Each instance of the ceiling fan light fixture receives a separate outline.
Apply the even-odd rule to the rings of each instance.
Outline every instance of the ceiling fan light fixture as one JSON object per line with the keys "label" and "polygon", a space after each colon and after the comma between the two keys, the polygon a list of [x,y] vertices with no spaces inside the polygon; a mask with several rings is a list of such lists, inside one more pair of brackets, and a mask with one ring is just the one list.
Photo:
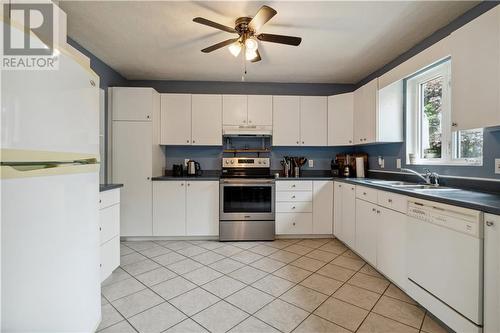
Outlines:
{"label": "ceiling fan light fixture", "polygon": [[258,43],[256,38],[254,37],[250,37],[245,40],[245,46],[247,50],[250,50],[254,52],[258,49]]}
{"label": "ceiling fan light fixture", "polygon": [[238,57],[239,53],[240,54],[242,46],[241,45],[239,41],[232,43],[228,48],[230,52],[234,57]]}
{"label": "ceiling fan light fixture", "polygon": [[257,50],[258,49],[253,50],[249,49],[246,49],[245,53],[245,57],[247,61],[250,61],[256,59],[258,57]]}

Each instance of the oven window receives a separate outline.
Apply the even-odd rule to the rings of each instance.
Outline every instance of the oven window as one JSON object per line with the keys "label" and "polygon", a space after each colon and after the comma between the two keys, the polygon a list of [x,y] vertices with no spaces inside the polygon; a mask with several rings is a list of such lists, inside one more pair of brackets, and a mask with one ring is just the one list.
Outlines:
{"label": "oven window", "polygon": [[223,195],[224,201],[223,209],[224,213],[272,213],[272,187],[268,186],[225,186]]}

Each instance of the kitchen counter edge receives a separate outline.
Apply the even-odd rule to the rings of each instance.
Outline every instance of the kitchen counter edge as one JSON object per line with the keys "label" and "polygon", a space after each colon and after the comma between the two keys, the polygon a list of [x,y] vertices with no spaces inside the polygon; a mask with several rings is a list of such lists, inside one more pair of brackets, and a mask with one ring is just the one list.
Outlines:
{"label": "kitchen counter edge", "polygon": [[100,193],[101,192],[107,191],[120,188],[124,186],[123,184],[100,184],[99,189]]}

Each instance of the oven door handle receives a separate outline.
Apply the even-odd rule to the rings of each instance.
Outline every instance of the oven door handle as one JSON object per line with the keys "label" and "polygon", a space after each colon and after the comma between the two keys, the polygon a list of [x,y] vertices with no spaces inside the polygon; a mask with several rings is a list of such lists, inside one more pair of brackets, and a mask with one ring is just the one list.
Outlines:
{"label": "oven door handle", "polygon": [[274,180],[271,179],[267,180],[244,180],[240,179],[236,180],[232,180],[224,179],[225,180],[221,180],[222,185],[223,184],[240,185],[246,185],[250,184],[255,185],[266,184],[264,185],[270,184],[274,184]]}

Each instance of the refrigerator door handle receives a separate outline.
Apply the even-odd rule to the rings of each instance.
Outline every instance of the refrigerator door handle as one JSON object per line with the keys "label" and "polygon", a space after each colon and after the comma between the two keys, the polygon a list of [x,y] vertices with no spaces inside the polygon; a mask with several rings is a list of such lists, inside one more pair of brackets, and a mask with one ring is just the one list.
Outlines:
{"label": "refrigerator door handle", "polygon": [[97,161],[92,162],[90,161],[78,160],[76,161],[50,162],[38,162],[34,163],[24,162],[2,162],[0,165],[0,178],[4,179],[21,178],[32,177],[51,176],[65,174],[74,174],[98,172],[100,166]]}

